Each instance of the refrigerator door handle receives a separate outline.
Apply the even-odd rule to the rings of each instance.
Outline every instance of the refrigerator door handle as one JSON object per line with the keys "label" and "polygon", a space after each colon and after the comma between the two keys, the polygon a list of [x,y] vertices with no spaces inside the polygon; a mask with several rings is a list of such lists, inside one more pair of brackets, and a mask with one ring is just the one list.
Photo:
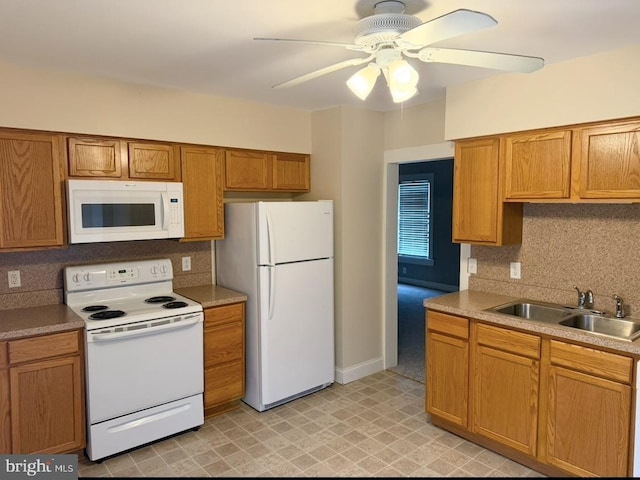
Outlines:
{"label": "refrigerator door handle", "polygon": [[273,313],[275,301],[275,268],[270,266],[269,271],[269,301],[268,318],[270,321],[273,317]]}
{"label": "refrigerator door handle", "polygon": [[274,265],[275,251],[275,239],[273,229],[273,222],[269,210],[266,211],[267,234],[268,248],[269,254],[268,265]]}

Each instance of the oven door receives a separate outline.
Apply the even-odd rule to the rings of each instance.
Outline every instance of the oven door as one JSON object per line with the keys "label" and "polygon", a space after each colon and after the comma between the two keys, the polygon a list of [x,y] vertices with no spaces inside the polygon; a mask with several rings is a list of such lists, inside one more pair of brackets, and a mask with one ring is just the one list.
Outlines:
{"label": "oven door", "polygon": [[86,371],[87,389],[87,415],[89,424],[93,424],[195,395],[203,393],[203,313],[198,313],[169,317],[99,330],[87,331]]}

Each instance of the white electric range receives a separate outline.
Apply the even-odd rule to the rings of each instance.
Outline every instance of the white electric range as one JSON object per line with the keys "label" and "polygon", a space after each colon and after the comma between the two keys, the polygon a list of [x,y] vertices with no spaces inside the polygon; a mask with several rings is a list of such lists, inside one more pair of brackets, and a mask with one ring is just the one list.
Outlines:
{"label": "white electric range", "polygon": [[161,259],[66,267],[64,273],[65,303],[86,322],[86,340],[87,456],[95,461],[198,426],[203,425],[203,309],[200,304],[173,292],[173,271],[170,259]]}

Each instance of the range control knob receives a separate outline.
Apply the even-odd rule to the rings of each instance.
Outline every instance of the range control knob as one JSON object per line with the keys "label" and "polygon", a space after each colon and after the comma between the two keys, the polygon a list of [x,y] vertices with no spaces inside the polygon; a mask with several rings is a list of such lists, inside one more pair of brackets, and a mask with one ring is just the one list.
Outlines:
{"label": "range control knob", "polygon": [[88,282],[91,281],[91,274],[87,272],[83,276],[84,281]]}
{"label": "range control knob", "polygon": [[166,265],[162,265],[160,268],[161,273],[166,274],[168,270]]}
{"label": "range control knob", "polygon": [[77,273],[72,276],[72,281],[75,283],[79,283],[81,280],[81,275],[78,273]]}
{"label": "range control knob", "polygon": [[153,266],[152,268],[151,266],[151,272],[153,275],[157,275],[158,271],[158,267],[157,266]]}

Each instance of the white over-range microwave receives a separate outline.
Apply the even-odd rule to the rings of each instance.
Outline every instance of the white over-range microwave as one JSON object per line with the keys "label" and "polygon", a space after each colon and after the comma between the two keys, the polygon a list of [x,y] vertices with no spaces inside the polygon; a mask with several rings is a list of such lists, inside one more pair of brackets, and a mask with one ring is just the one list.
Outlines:
{"label": "white over-range microwave", "polygon": [[68,219],[69,225],[69,243],[85,243],[156,239],[179,238],[184,237],[183,183],[177,182],[94,180],[67,180]]}

